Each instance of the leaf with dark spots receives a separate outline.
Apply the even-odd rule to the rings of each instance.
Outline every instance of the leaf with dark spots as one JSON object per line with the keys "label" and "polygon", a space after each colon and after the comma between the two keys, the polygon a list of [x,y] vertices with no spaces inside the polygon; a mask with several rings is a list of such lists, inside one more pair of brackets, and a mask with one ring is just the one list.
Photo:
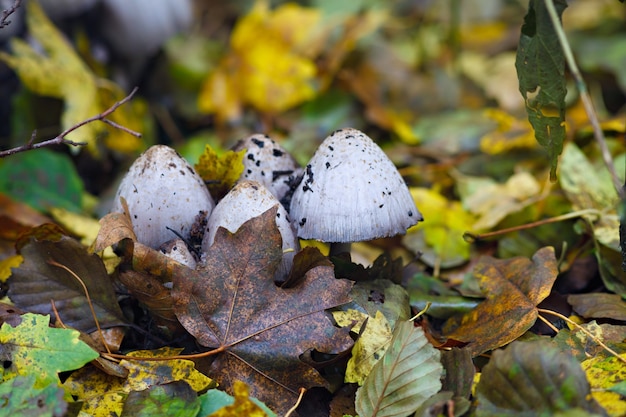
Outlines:
{"label": "leaf with dark spots", "polygon": [[313,349],[330,354],[346,351],[353,343],[347,332],[334,326],[325,310],[348,302],[352,282],[335,278],[332,266],[324,264],[309,269],[297,286],[285,289],[276,286],[272,278],[282,256],[280,234],[275,224],[276,207],[243,224],[234,235],[221,227],[217,232],[215,242],[205,255],[209,261],[204,269],[187,274],[175,274],[173,293],[176,314],[183,325],[203,346],[222,349],[207,366],[206,373],[217,380],[221,386],[230,391],[236,378],[251,386],[251,395],[258,398],[280,414],[284,413],[295,401],[299,387],[327,386],[327,383],[317,371],[299,359],[301,355]]}
{"label": "leaf with dark spots", "polygon": [[474,309],[460,317],[454,317],[448,320],[443,328],[445,336],[451,339],[468,343],[467,349],[475,356],[492,349],[506,345],[519,337],[532,327],[537,318],[537,305],[548,296],[558,273],[554,249],[550,247],[544,247],[536,252],[531,259],[520,257],[503,260],[486,257],[480,259],[474,271],[487,298]]}
{"label": "leaf with dark spots", "polygon": [[112,284],[101,259],[95,254],[90,255],[80,243],[74,239],[65,236],[58,240],[38,240],[32,239],[22,247],[20,252],[24,259],[23,264],[14,270],[8,281],[9,288],[8,295],[16,306],[27,311],[43,314],[53,314],[51,303],[53,301],[60,317],[66,325],[85,332],[95,331],[96,327],[82,284],[69,272],[63,268],[50,263],[55,262],[69,269],[81,279],[86,287],[101,327],[105,328],[123,324],[125,320],[118,304]]}

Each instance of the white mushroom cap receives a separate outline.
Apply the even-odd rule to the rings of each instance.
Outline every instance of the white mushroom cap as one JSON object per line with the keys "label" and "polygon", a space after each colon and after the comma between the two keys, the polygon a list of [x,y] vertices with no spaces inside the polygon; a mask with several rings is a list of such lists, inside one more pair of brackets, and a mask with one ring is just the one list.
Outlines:
{"label": "white mushroom cap", "polygon": [[305,239],[314,239],[326,242],[353,242],[404,234],[408,228],[424,219],[415,204],[403,179],[392,162],[385,154],[368,136],[356,129],[348,128],[335,131],[323,141],[306,167],[302,181],[292,196],[290,211],[298,236]]}
{"label": "white mushroom cap", "polygon": [[175,237],[173,231],[188,239],[191,229],[200,211],[207,211],[206,216],[209,215],[214,206],[214,202],[204,182],[191,166],[173,149],[164,145],[156,145],[151,147],[138,157],[131,166],[119,186],[112,209],[113,212],[123,212],[120,197],[124,197],[127,203],[134,231],[139,242],[156,249],[163,243]]}
{"label": "white mushroom cap", "polygon": [[301,173],[301,169],[295,160],[283,147],[268,136],[263,134],[255,134],[239,141],[233,148],[236,152],[243,149],[247,150],[243,161],[244,165],[244,171],[239,179],[243,179],[257,181],[265,186],[280,202],[291,189],[291,183],[295,177]]}
{"label": "white mushroom cap", "polygon": [[175,238],[163,243],[159,248],[162,253],[174,260],[182,264],[187,266],[192,269],[195,269],[197,264],[196,260],[192,254],[184,241],[180,238]]}
{"label": "white mushroom cap", "polygon": [[193,15],[192,0],[103,0],[102,25],[102,32],[107,41],[111,44],[116,52],[128,58],[140,56],[149,56],[155,53],[168,38],[187,29],[191,23]]}
{"label": "white mushroom cap", "polygon": [[263,185],[255,181],[244,180],[235,185],[225,197],[217,204],[209,218],[207,227],[202,244],[202,250],[204,254],[214,242],[215,236],[219,227],[224,227],[232,233],[236,232],[243,223],[262,214],[274,206],[278,206],[276,217],[276,224],[281,234],[283,251],[290,249],[294,250],[284,253],[281,263],[275,275],[276,281],[283,281],[289,273],[293,264],[293,258],[300,247],[299,242],[292,227],[290,220],[286,211],[273,194]]}

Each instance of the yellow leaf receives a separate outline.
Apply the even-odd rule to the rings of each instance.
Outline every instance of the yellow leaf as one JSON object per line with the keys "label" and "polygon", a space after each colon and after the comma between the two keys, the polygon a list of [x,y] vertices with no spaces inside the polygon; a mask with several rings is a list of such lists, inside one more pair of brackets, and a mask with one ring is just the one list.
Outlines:
{"label": "yellow leaf", "polygon": [[[505,184],[500,184],[490,179],[457,175],[457,180],[465,187],[472,190],[467,194],[463,196],[463,205],[472,213],[480,217],[473,226],[474,231],[486,230],[492,228],[509,215],[520,211],[538,200],[541,189],[539,183],[532,175],[526,172],[515,173]],[[473,187],[472,183],[481,185]]]}
{"label": "yellow leaf", "polygon": [[345,382],[350,383],[357,383],[361,385],[373,367],[384,354],[392,337],[392,329],[386,317],[378,310],[373,318],[366,314],[353,309],[349,309],[346,311],[341,311],[333,312],[333,316],[338,325],[342,326],[347,326],[353,324],[352,331],[359,332],[366,318],[369,318],[365,329],[355,343],[352,349],[352,356],[348,362],[345,377]]}
{"label": "yellow leaf", "polygon": [[[112,411],[120,415],[126,395],[132,391],[137,391],[146,389],[153,385],[162,384],[178,380],[184,380],[196,391],[203,391],[215,385],[212,380],[195,369],[195,364],[190,360],[178,359],[174,360],[148,361],[125,359],[119,365],[129,370],[129,376],[125,379],[108,375],[94,367],[84,367],[71,375],[64,384],[69,393],[84,403],[82,411],[96,417],[110,416]],[[128,356],[157,358],[162,357],[175,356],[183,350],[166,347],[151,351],[138,351],[130,352]]]}
{"label": "yellow leaf", "polygon": [[[606,391],[619,382],[626,381],[626,364],[615,357],[609,357],[597,356],[581,362],[581,365],[586,374],[591,387],[592,396],[600,405],[604,407],[610,416],[622,416],[626,415],[626,401],[618,393]],[[622,359],[626,359],[626,354],[621,354]]]}
{"label": "yellow leaf", "polygon": [[200,176],[207,184],[212,196],[215,198],[225,195],[240,177],[244,169],[243,161],[246,151],[245,149],[237,152],[229,151],[225,152],[221,157],[217,153],[210,145],[206,145],[203,153],[200,157],[198,162],[194,167]]}
{"label": "yellow leaf", "polygon": [[538,147],[532,127],[527,119],[517,119],[505,112],[497,109],[486,109],[485,114],[498,123],[498,127],[493,131],[485,135],[481,138],[480,145],[481,151],[488,154],[495,155],[503,153],[515,149],[532,149]]}
{"label": "yellow leaf", "polygon": [[317,69],[312,59],[319,51],[314,47],[316,27],[321,15],[318,10],[291,4],[283,5],[270,12],[267,1],[258,1],[250,12],[237,23],[231,36],[229,53],[223,58],[215,70],[208,75],[199,94],[198,105],[201,111],[215,114],[219,123],[240,117],[242,105],[251,105],[264,112],[273,113],[281,112],[312,98],[317,93],[316,80]]}
{"label": "yellow leaf", "polygon": [[263,417],[267,415],[261,408],[250,399],[248,386],[243,382],[236,380],[233,385],[233,389],[234,403],[228,406],[222,408],[211,414],[210,417],[236,417],[240,416],[259,417]]}
{"label": "yellow leaf", "polygon": [[475,217],[463,208],[459,201],[450,201],[436,191],[424,188],[410,188],[411,193],[426,221],[409,229],[403,241],[409,248],[423,252],[422,260],[432,265],[450,266],[457,265],[469,259],[471,246],[464,241],[463,234],[472,228],[475,222]]}
{"label": "yellow leaf", "polygon": [[20,255],[14,255],[6,258],[0,261],[0,282],[4,282],[12,275],[11,268],[18,268],[23,261],[23,257]]}

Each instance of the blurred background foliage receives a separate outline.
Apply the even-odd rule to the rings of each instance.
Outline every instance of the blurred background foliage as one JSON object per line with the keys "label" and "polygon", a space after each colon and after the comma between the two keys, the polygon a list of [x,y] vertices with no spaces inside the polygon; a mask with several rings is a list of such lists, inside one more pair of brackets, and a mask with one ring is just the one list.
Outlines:
{"label": "blurred background foliage", "polygon": [[[385,149],[409,184],[426,221],[400,241],[382,247],[411,254],[423,252],[422,260],[436,270],[466,264],[477,251],[496,251],[503,256],[531,254],[547,243],[555,246],[560,256],[570,256],[571,262],[601,243],[615,253],[615,195],[600,197],[590,189],[585,203],[573,196],[586,190],[572,175],[581,160],[591,168],[601,184],[607,179],[576,90],[568,77],[567,141],[571,146],[562,159],[559,183],[548,182],[549,164],[527,120],[514,63],[527,2],[512,0],[355,0],[347,2],[316,0],[298,2],[264,1],[159,0],[130,2],[106,0],[41,1],[42,12],[29,0],[12,17],[11,25],[1,30],[0,83],[0,146],[5,149],[25,143],[36,129],[38,140],[52,137],[73,124],[105,109],[138,85],[140,95],[112,115],[113,121],[144,134],[141,140],[99,122],[78,129],[71,138],[88,142],[86,149],[59,147],[0,159],[0,191],[45,213],[58,206],[99,218],[106,213],[119,179],[136,156],[153,143],[172,145],[194,164],[208,142],[219,155],[240,139],[258,131],[272,136],[304,165],[319,144],[334,129],[350,126],[364,131]],[[623,154],[626,44],[624,5],[616,0],[574,0],[563,13],[563,25],[591,93],[614,156]],[[575,220],[503,236],[496,245],[469,245],[461,239],[464,231],[483,232],[591,208],[603,211],[600,229],[610,235],[598,236],[598,216],[580,224]],[[43,162],[56,155],[64,158],[59,163]],[[42,200],[42,187],[54,197]],[[571,250],[560,253],[565,244]]]}

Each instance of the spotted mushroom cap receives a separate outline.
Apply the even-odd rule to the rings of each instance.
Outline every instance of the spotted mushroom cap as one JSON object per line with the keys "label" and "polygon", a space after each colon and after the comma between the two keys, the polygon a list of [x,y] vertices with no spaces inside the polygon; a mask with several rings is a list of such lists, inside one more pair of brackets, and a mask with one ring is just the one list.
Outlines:
{"label": "spotted mushroom cap", "polygon": [[302,171],[295,160],[282,146],[266,135],[260,134],[255,134],[239,141],[234,147],[235,152],[246,148],[246,154],[244,158],[244,171],[241,176],[241,180],[250,180],[257,181],[265,186],[281,202],[286,194],[290,192],[293,179]]}
{"label": "spotted mushroom cap", "polygon": [[356,129],[346,128],[334,132],[323,141],[306,167],[303,178],[292,197],[290,211],[298,236],[304,239],[314,239],[326,242],[354,242],[392,236],[405,233],[408,228],[423,219],[413,200],[403,179],[392,162],[385,154],[368,136]]}
{"label": "spotted mushroom cap", "polygon": [[118,188],[111,212],[123,212],[120,196],[127,201],[134,232],[139,242],[156,249],[163,243],[176,237],[175,232],[187,239],[198,214],[202,211],[206,211],[206,217],[214,207],[214,202],[204,182],[191,166],[173,149],[164,145],[156,145],[149,148],[134,161]]}
{"label": "spotted mushroom cap", "polygon": [[290,249],[294,249],[283,254],[283,258],[275,276],[276,280],[283,281],[291,270],[294,254],[300,250],[299,242],[292,227],[291,222],[285,209],[268,189],[258,182],[245,180],[235,185],[223,199],[217,204],[209,218],[202,245],[202,252],[205,253],[214,242],[215,236],[219,227],[224,227],[232,233],[236,232],[242,224],[251,219],[258,216],[277,205],[276,224],[281,234],[283,251]]}

